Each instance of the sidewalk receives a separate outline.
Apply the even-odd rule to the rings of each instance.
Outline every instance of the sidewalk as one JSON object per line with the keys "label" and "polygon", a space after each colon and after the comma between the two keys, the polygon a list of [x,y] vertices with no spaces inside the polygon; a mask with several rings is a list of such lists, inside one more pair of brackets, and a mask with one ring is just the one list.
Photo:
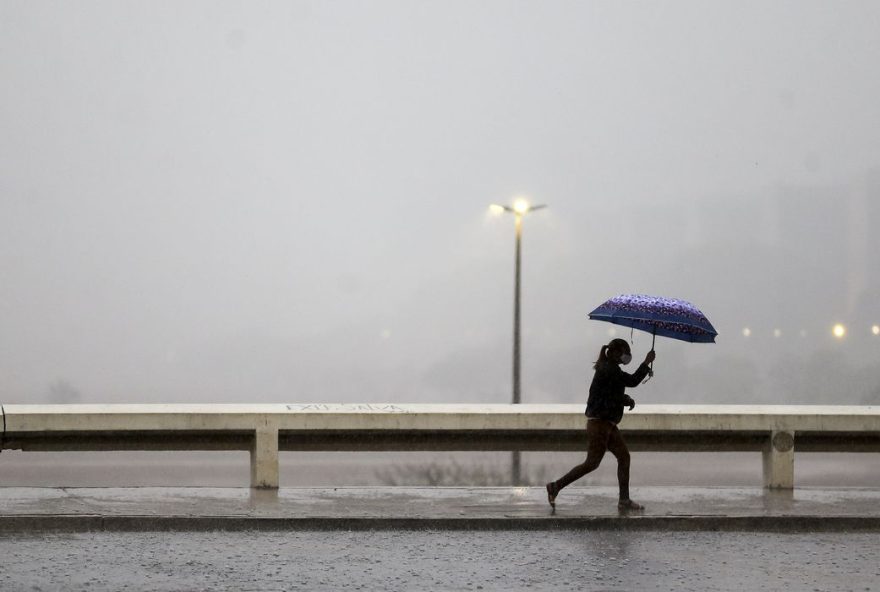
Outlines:
{"label": "sidewalk", "polygon": [[616,505],[616,487],[569,487],[559,496],[555,513],[550,510],[543,488],[527,487],[437,487],[303,488],[263,491],[240,488],[42,488],[0,487],[0,532],[25,531],[82,531],[103,530],[126,531],[184,530],[457,529],[551,529],[712,530],[797,532],[862,530],[880,532],[880,490],[855,488],[803,488],[785,492],[769,492],[755,488],[711,488],[647,487],[634,489],[634,498],[647,508],[640,514],[619,515]]}

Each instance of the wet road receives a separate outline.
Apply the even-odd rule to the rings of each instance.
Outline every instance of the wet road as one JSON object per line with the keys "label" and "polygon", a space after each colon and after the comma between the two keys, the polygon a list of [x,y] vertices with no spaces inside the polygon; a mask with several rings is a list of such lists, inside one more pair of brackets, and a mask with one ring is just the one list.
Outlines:
{"label": "wet road", "polygon": [[[250,482],[249,456],[247,452],[204,451],[30,452],[4,450],[0,456],[3,486],[44,486],[89,487],[151,486],[248,487]],[[398,485],[454,485],[475,486],[498,485],[508,483],[510,452],[448,453],[410,452],[359,452],[354,456],[349,452],[283,452],[279,455],[281,487],[359,486]],[[691,453],[636,452],[632,455],[633,486],[665,486],[760,487],[762,483],[761,455],[755,452]],[[880,488],[880,455],[859,453],[798,453],[795,475],[797,487],[835,487],[846,486]],[[523,452],[523,474],[531,483],[541,485],[564,474],[573,466],[583,461],[583,454],[574,452]],[[577,484],[587,486],[616,486],[616,464],[611,458]]]}
{"label": "wet road", "polygon": [[31,591],[66,590],[258,590],[263,591],[331,589],[354,590],[732,590],[880,590],[880,564],[877,560],[880,533],[777,534],[547,531],[441,532],[343,532],[98,533],[65,535],[6,535],[0,538],[0,590]]}

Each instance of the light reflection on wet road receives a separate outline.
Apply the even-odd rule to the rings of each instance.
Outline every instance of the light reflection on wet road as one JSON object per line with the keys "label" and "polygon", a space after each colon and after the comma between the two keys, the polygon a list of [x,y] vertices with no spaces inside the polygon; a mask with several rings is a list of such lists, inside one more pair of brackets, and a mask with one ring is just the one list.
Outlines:
{"label": "light reflection on wet road", "polygon": [[573,531],[501,531],[487,532],[433,531],[396,531],[327,532],[99,533],[0,536],[0,590],[264,590],[362,589],[367,590],[639,590],[880,590],[880,563],[876,560],[880,533],[834,533],[808,534]]}

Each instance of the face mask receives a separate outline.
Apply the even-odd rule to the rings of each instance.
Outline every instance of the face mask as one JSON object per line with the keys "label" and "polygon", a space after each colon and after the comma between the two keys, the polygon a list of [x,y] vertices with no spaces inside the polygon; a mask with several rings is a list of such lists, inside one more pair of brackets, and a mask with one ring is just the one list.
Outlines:
{"label": "face mask", "polygon": [[623,353],[621,357],[621,362],[623,365],[627,365],[631,362],[632,358],[631,354],[627,353]]}

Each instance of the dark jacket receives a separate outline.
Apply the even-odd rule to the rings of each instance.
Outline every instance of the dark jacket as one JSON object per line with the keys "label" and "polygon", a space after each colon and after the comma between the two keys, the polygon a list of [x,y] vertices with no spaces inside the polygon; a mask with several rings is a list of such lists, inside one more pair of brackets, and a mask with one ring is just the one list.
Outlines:
{"label": "dark jacket", "polygon": [[590,387],[588,400],[585,414],[589,417],[606,420],[618,424],[622,418],[624,406],[629,406],[633,400],[624,393],[626,387],[633,388],[640,384],[648,374],[650,368],[645,364],[641,364],[634,374],[625,373],[617,364],[605,362],[600,364],[596,370]]}

